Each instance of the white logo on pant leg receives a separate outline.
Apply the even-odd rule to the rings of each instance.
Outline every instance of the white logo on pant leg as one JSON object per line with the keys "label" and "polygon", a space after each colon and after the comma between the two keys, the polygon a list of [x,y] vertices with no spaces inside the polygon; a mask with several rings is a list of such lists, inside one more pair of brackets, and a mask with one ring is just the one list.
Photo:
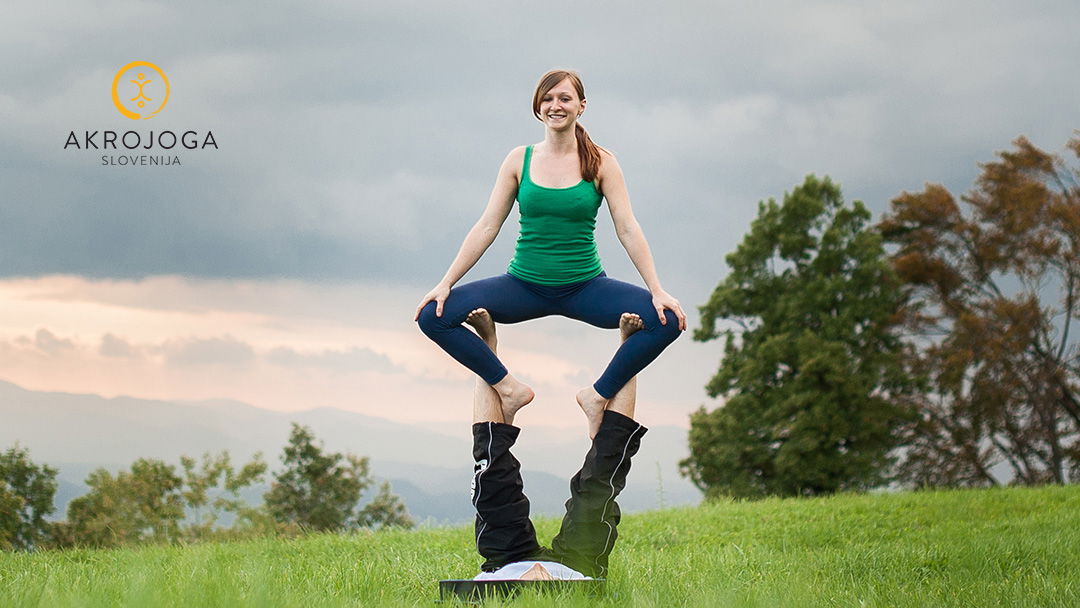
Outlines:
{"label": "white logo on pant leg", "polygon": [[488,459],[483,459],[474,463],[474,474],[470,483],[470,501],[475,498],[477,479],[482,472],[488,467]]}

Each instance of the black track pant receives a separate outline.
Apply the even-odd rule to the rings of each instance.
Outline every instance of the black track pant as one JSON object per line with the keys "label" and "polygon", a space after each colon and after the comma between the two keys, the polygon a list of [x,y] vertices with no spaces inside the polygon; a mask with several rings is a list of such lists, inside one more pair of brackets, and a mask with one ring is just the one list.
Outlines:
{"label": "black track pant", "polygon": [[619,507],[615,500],[624,487],[631,464],[631,458],[638,452],[641,438],[649,429],[623,415],[609,410],[604,412],[601,425],[581,468],[570,482],[570,498],[566,503],[566,511],[559,534],[551,541],[555,560],[589,576],[603,578],[607,574],[608,557],[614,546],[617,536],[617,527],[621,517]]}
{"label": "black track pant", "polygon": [[506,564],[527,559],[538,554],[540,549],[537,542],[534,528],[529,518],[529,502],[523,491],[523,485],[520,474],[520,464],[510,451],[520,431],[519,427],[495,422],[483,422],[473,424],[473,455],[475,464],[472,485],[472,502],[476,509],[475,532],[477,550],[486,560],[480,568],[485,571],[494,571]]}
{"label": "black track pant", "polygon": [[615,499],[625,486],[631,459],[638,451],[641,438],[648,429],[628,417],[605,410],[601,425],[581,468],[570,482],[570,495],[560,531],[549,549],[538,547],[534,528],[528,518],[530,504],[522,491],[519,462],[508,452],[520,431],[517,427],[493,422],[473,424],[475,468],[473,502],[477,510],[476,533],[478,551],[486,560],[482,566],[484,571],[492,571],[512,562],[533,558],[560,562],[586,575],[599,578],[606,576],[609,555],[615,544],[620,511]]}

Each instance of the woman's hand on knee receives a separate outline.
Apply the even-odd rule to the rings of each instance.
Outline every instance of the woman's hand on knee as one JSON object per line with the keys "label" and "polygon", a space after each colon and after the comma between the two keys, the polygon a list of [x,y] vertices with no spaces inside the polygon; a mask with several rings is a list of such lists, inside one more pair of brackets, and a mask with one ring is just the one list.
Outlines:
{"label": "woman's hand on knee", "polygon": [[652,302],[662,325],[666,325],[667,321],[664,310],[669,309],[678,317],[679,331],[685,331],[686,327],[686,316],[678,300],[662,289],[652,293]]}
{"label": "woman's hand on knee", "polygon": [[414,321],[418,320],[421,313],[426,304],[432,301],[436,302],[436,317],[442,317],[444,303],[448,297],[451,289],[450,286],[444,283],[440,283],[423,297],[418,306],[414,317]]}

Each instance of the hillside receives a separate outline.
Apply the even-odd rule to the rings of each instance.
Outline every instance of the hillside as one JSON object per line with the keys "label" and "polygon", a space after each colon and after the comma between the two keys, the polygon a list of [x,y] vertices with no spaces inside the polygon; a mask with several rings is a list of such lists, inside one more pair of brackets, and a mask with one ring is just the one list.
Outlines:
{"label": "hillside", "polygon": [[[828,498],[725,502],[632,514],[623,519],[606,596],[599,602],[579,597],[560,597],[559,607],[582,606],[891,606],[1080,606],[1080,486],[833,496]],[[433,605],[439,578],[472,577],[478,564],[468,526],[407,531],[314,536],[294,541],[271,539],[213,545],[7,555],[0,559],[0,606],[36,606],[393,606]],[[543,517],[536,522],[541,542],[547,542],[559,527],[557,519]],[[552,598],[526,598],[514,602],[513,606],[551,606]]]}

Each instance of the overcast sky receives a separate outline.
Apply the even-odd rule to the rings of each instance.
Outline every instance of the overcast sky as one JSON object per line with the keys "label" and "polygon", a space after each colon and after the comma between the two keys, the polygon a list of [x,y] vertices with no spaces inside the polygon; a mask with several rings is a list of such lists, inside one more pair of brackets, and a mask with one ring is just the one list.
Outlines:
{"label": "overcast sky", "polygon": [[[879,215],[898,193],[938,181],[958,193],[970,187],[981,163],[1021,134],[1057,153],[1079,125],[1080,6],[1075,2],[520,2],[455,3],[395,2],[63,2],[8,5],[0,22],[0,352],[0,377],[32,388],[171,398],[232,397],[277,410],[329,405],[402,419],[466,419],[470,377],[417,331],[410,321],[416,302],[442,275],[487,200],[499,163],[511,148],[544,138],[529,105],[538,76],[554,66],[577,69],[584,79],[589,106],[582,120],[594,140],[619,155],[635,211],[652,247],[663,284],[697,318],[696,309],[727,272],[722,259],[742,239],[761,199],[780,198],[810,173],[830,176]],[[533,417],[550,422],[572,414],[572,392],[598,375],[614,347],[615,335],[560,319],[506,328],[507,356],[542,388]],[[707,400],[703,387],[719,362],[720,343],[696,344],[684,335],[641,378],[645,420],[685,424],[686,414]],[[179,150],[181,167],[101,167],[101,151],[63,149],[69,131],[212,131],[219,149]],[[153,62],[167,74],[171,88],[168,106],[151,120],[131,121],[114,108],[109,89],[118,69],[136,60]],[[598,242],[608,275],[642,283],[611,231],[605,206],[598,222]],[[516,234],[515,213],[490,251],[465,280],[504,272]]]}

